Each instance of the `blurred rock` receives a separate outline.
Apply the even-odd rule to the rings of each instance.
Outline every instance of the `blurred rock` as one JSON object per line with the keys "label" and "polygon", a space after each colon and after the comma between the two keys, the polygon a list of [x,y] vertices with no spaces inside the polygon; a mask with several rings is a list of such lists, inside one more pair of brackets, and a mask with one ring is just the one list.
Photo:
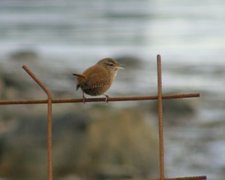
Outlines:
{"label": "blurred rock", "polygon": [[39,56],[34,50],[30,49],[25,49],[21,50],[18,50],[14,52],[13,51],[10,55],[10,59],[18,61],[33,61],[39,59]]}
{"label": "blurred rock", "polygon": [[121,55],[114,58],[123,66],[127,69],[140,67],[142,60],[138,57],[136,57],[132,55]]}
{"label": "blurred rock", "polygon": [[15,99],[19,97],[24,97],[24,96],[29,89],[31,95],[32,86],[30,86],[31,82],[30,82],[26,79],[20,75],[18,74],[13,74],[15,73],[1,71],[0,76],[0,82],[1,98],[6,99]]}
{"label": "blurred rock", "polygon": [[[53,134],[54,172],[56,179],[70,179],[75,176],[78,179],[86,179],[94,180],[114,178],[120,179],[127,177],[145,177],[156,173],[158,169],[157,160],[157,140],[155,131],[145,120],[145,114],[141,111],[137,109],[119,109],[111,108],[92,107],[83,109],[73,109],[64,110],[63,114],[58,113],[54,114]],[[16,124],[13,129],[1,135],[0,142],[0,174],[7,179],[29,179],[38,180],[47,178],[47,125],[45,113],[29,113],[26,115],[17,116]]]}
{"label": "blurred rock", "polygon": [[[176,100],[164,100],[163,103],[163,108],[164,116],[167,120],[168,121],[164,121],[169,125],[177,125],[181,123],[180,119],[185,120],[188,118],[190,118],[195,114],[196,110],[194,106],[194,105],[187,101],[178,99],[179,100],[174,99]],[[151,111],[156,114],[158,113],[158,111],[157,102],[152,106]]]}
{"label": "blurred rock", "polygon": [[122,110],[109,109],[105,111],[92,111],[92,117],[97,120],[92,122],[88,128],[85,144],[79,162],[80,172],[89,179],[118,179],[144,177],[156,174],[157,170],[157,140],[155,131],[145,120],[145,115],[141,110],[130,108],[132,109],[120,109]]}

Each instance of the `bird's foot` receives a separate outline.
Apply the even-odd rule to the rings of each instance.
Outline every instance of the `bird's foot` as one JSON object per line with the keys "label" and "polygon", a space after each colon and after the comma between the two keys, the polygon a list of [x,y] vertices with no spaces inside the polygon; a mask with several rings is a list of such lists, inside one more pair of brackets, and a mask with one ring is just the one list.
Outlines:
{"label": "bird's foot", "polygon": [[105,94],[104,93],[105,98],[105,102],[108,103],[109,96]]}
{"label": "bird's foot", "polygon": [[87,103],[86,102],[86,98],[84,94],[85,93],[82,94],[83,100],[83,104]]}

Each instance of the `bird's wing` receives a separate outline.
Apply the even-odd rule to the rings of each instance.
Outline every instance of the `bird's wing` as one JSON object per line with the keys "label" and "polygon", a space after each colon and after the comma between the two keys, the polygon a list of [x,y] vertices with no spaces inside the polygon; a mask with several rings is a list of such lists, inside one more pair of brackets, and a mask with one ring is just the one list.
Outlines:
{"label": "bird's wing", "polygon": [[100,86],[107,85],[107,83],[111,83],[109,81],[110,78],[108,78],[109,74],[108,73],[105,69],[100,66],[96,65],[96,66],[91,67],[84,72],[84,74],[87,78],[87,83],[92,86],[92,85],[95,86]]}

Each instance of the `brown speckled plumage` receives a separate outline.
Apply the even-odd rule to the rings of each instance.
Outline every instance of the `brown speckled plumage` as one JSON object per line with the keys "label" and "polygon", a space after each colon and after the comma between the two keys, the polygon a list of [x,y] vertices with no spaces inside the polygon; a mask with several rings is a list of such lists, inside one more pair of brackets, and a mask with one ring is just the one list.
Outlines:
{"label": "brown speckled plumage", "polygon": [[95,96],[104,94],[110,87],[111,86],[114,79],[115,78],[118,71],[121,67],[116,61],[111,58],[105,58],[99,61],[94,65],[85,70],[82,74],[72,74],[77,77],[78,84],[77,85],[77,89],[81,88],[83,92],[89,95]]}

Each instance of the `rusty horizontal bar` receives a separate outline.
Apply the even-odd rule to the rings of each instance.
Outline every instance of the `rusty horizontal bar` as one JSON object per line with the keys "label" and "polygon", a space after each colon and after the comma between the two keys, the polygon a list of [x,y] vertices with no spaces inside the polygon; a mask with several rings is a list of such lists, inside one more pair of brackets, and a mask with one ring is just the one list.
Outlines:
{"label": "rusty horizontal bar", "polygon": [[[170,178],[165,178],[165,180],[207,180],[207,177],[205,176],[196,176],[192,177],[184,177]],[[158,179],[148,179],[151,180],[160,180]]]}
{"label": "rusty horizontal bar", "polygon": [[[157,100],[158,96],[119,96],[117,97],[109,97],[108,100],[109,102],[120,101],[133,101],[152,100]],[[4,105],[29,104],[47,104],[49,100],[45,99],[41,100],[21,99],[17,99],[19,100],[0,100],[0,105]],[[192,93],[188,94],[182,94],[168,95],[162,96],[162,99],[174,99],[187,98],[200,97],[200,94],[198,93]],[[77,99],[52,99],[52,103],[56,104],[59,103],[83,103],[83,99],[81,98]],[[87,98],[86,97],[85,102],[105,102],[105,98]]]}

